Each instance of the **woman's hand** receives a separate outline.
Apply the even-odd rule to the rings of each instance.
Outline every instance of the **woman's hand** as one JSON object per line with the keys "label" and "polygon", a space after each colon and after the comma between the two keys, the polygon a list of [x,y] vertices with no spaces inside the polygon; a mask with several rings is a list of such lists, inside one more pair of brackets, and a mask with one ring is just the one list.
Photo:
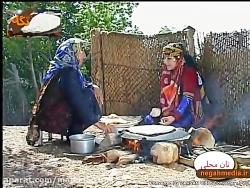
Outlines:
{"label": "woman's hand", "polygon": [[102,104],[103,106],[103,95],[102,91],[97,85],[93,85],[94,91],[95,96],[97,100],[101,107]]}
{"label": "woman's hand", "polygon": [[102,122],[98,122],[94,124],[96,127],[102,130],[106,133],[111,133],[112,131],[112,126],[108,124],[106,124]]}
{"label": "woman's hand", "polygon": [[164,117],[168,117],[170,113],[169,108],[168,110],[165,106],[162,110],[162,116]]}
{"label": "woman's hand", "polygon": [[165,125],[169,125],[173,123],[175,121],[175,117],[171,116],[169,116],[161,118],[161,122]]}

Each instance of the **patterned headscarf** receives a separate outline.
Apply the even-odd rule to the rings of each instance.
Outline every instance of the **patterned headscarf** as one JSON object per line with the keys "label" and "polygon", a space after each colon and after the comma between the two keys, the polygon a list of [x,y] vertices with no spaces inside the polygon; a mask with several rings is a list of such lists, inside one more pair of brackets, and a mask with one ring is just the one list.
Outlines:
{"label": "patterned headscarf", "polygon": [[183,54],[183,47],[181,43],[169,43],[167,46],[163,47],[163,54],[166,56],[173,58],[180,58]]}
{"label": "patterned headscarf", "polygon": [[76,53],[81,50],[83,50],[84,41],[80,39],[76,38],[71,38],[65,41],[57,48],[56,53],[54,57],[54,60],[50,62],[49,70],[46,73],[43,79],[45,85],[59,70],[60,70],[66,67],[71,67],[78,71],[79,73],[79,80],[82,86],[83,87],[87,87],[86,78],[82,75],[77,57],[76,58]]}

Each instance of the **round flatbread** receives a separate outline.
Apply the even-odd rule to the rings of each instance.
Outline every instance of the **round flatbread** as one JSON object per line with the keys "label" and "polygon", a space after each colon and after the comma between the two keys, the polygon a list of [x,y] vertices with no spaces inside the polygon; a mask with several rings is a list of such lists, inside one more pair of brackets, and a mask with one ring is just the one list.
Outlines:
{"label": "round flatbread", "polygon": [[43,13],[39,13],[39,14],[33,17],[28,26],[25,26],[20,30],[24,33],[41,33],[49,31],[58,27],[58,25],[59,27],[61,22],[60,17],[54,15]]}
{"label": "round flatbread", "polygon": [[108,116],[103,116],[100,121],[107,124],[125,124],[129,122],[115,114],[112,114]]}
{"label": "round flatbread", "polygon": [[103,123],[112,125],[117,128],[125,128],[136,125],[142,120],[141,116],[119,116],[115,114],[111,114],[108,116],[102,116],[102,119],[101,117],[100,122],[104,122]]}
{"label": "round flatbread", "polygon": [[136,126],[128,128],[128,131],[132,133],[144,135],[148,135],[146,136],[152,135],[163,134],[171,132],[175,130],[175,127],[171,126],[155,125],[143,125],[141,126]]}

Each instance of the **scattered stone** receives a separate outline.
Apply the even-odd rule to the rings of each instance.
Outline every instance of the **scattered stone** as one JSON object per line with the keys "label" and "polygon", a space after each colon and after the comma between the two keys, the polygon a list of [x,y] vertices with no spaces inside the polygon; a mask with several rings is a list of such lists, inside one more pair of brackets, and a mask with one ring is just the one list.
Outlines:
{"label": "scattered stone", "polygon": [[65,165],[62,164],[57,164],[57,167],[61,167]]}
{"label": "scattered stone", "polygon": [[29,164],[25,162],[23,165],[25,167],[29,166],[27,165]]}
{"label": "scattered stone", "polygon": [[34,165],[40,165],[40,162],[38,161],[34,161]]}
{"label": "scattered stone", "polygon": [[121,181],[118,181],[114,183],[113,186],[114,187],[123,187],[124,185],[125,184]]}

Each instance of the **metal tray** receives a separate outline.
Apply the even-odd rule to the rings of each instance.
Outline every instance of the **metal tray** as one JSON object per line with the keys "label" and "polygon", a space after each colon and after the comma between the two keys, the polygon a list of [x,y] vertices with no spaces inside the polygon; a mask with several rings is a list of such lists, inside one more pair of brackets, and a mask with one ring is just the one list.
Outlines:
{"label": "metal tray", "polygon": [[130,131],[124,130],[122,131],[121,136],[123,138],[129,139],[140,140],[145,139],[151,141],[179,141],[186,140],[190,138],[190,134],[185,131],[177,129],[174,131],[169,133],[158,135],[153,136],[149,136],[141,135],[129,132]]}

